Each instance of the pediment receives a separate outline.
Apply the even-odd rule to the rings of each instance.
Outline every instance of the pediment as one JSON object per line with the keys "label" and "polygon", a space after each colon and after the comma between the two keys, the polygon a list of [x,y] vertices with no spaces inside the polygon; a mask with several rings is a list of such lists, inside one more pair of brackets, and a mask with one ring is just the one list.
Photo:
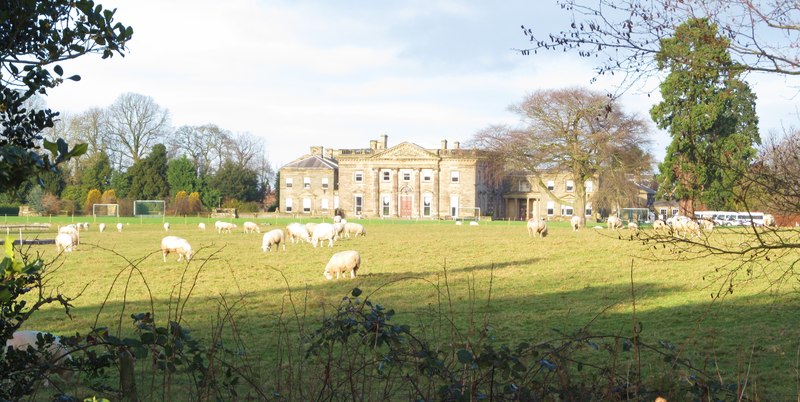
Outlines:
{"label": "pediment", "polygon": [[437,155],[415,144],[408,142],[404,142],[372,156],[373,159],[380,159],[403,160],[411,159],[415,160],[426,159],[434,160],[439,158]]}

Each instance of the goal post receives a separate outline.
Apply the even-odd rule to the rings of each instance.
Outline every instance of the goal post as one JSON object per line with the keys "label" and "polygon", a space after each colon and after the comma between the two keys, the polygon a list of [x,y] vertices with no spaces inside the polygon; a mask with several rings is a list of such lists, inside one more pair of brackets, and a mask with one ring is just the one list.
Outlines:
{"label": "goal post", "polygon": [[135,200],[134,203],[134,209],[133,207],[134,216],[145,217],[161,217],[165,216],[165,200]]}
{"label": "goal post", "polygon": [[92,205],[92,214],[95,218],[99,216],[101,217],[108,216],[115,217],[119,217],[119,204],[115,203],[111,204],[104,204],[98,203]]}

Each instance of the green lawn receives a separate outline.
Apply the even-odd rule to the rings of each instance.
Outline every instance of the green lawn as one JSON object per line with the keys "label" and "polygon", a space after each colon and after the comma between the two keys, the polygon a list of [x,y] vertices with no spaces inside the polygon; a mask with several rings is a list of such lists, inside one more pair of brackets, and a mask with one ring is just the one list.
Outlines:
{"label": "green lawn", "polygon": [[[80,249],[57,258],[50,285],[69,295],[84,292],[76,302],[72,320],[64,319],[63,310],[46,309],[29,321],[26,327],[64,334],[87,331],[96,322],[131,335],[130,313],[149,311],[152,302],[158,319],[175,315],[177,298],[185,298],[195,274],[198,279],[180,317],[201,338],[221,311],[221,300],[237,303],[234,316],[248,352],[269,367],[280,336],[279,317],[290,318],[290,302],[305,318],[308,329],[314,329],[324,309],[329,312],[354,287],[359,287],[376,302],[397,310],[396,322],[410,324],[415,331],[437,337],[437,329],[428,322],[432,312],[441,307],[449,311],[465,335],[488,319],[498,343],[537,342],[554,337],[554,329],[570,331],[590,323],[593,332],[631,335],[633,306],[631,274],[635,291],[636,320],[643,323],[642,339],[653,344],[662,339],[686,347],[696,366],[719,367],[722,380],[732,382],[750,366],[750,384],[769,399],[793,399],[797,396],[798,302],[789,288],[776,292],[763,280],[737,282],[734,293],[714,302],[710,296],[725,284],[703,278],[725,262],[721,260],[654,261],[653,252],[638,242],[620,241],[616,232],[592,229],[571,232],[566,223],[551,224],[547,239],[529,238],[522,222],[481,222],[480,226],[455,225],[451,222],[360,221],[367,229],[367,237],[339,240],[333,248],[314,248],[307,244],[288,244],[286,251],[262,253],[260,234],[242,234],[240,218],[238,232],[218,235],[213,229],[213,220],[192,218],[166,218],[172,224],[169,234],[186,238],[196,251],[188,267],[171,254],[165,264],[160,253],[161,219],[122,218],[127,224],[121,234],[113,226],[117,219],[108,217],[106,233],[98,233],[96,222],[82,235]],[[321,273],[332,253],[352,248],[362,254],[362,267],[356,280],[326,281]],[[53,238],[58,224],[70,222],[70,218],[8,218],[6,223],[52,221],[53,229],[37,236]],[[29,250],[49,260],[55,258],[55,246],[34,246]],[[286,219],[255,219],[265,229],[285,228]],[[444,285],[446,275],[450,301],[434,285]],[[734,231],[717,231],[713,236],[741,236]],[[196,225],[203,220],[209,228],[202,233]],[[127,259],[135,260],[138,270],[131,270]],[[631,231],[619,231],[626,238]]]}

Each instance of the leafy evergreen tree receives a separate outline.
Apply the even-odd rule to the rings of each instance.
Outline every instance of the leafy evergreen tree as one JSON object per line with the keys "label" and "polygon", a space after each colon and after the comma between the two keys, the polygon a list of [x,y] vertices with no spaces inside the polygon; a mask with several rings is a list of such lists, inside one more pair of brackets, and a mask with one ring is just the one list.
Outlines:
{"label": "leafy evergreen tree", "polygon": [[166,147],[162,144],[156,144],[149,155],[132,166],[129,172],[131,179],[131,184],[129,197],[137,199],[164,199],[168,197],[169,193],[169,189],[167,179],[167,158]]}
{"label": "leafy evergreen tree", "polygon": [[693,214],[696,200],[705,203],[708,208],[717,209],[732,208],[735,201],[732,192],[756,155],[754,144],[760,143],[755,112],[755,96],[739,77],[744,69],[731,61],[729,53],[729,40],[719,36],[716,25],[710,24],[707,19],[691,19],[677,28],[674,36],[661,41],[661,49],[656,58],[660,69],[670,71],[661,85],[662,102],[651,108],[651,116],[660,129],[668,129],[672,138],[664,161],[660,164],[659,183],[659,194],[679,200],[683,214]]}
{"label": "leafy evergreen tree", "polygon": [[174,195],[181,191],[189,193],[198,189],[197,180],[195,173],[196,170],[194,164],[184,154],[182,157],[174,159],[170,161],[167,170],[167,180],[169,184],[170,192]]}
{"label": "leafy evergreen tree", "polygon": [[220,192],[225,199],[235,199],[241,201],[261,201],[261,195],[258,190],[259,190],[258,174],[253,170],[228,160],[219,169],[215,175],[210,178],[209,183],[210,187]]}
{"label": "leafy evergreen tree", "polygon": [[85,192],[91,189],[97,189],[102,192],[110,187],[113,170],[108,155],[102,151],[93,155],[87,163],[81,173],[80,180],[81,186]]}

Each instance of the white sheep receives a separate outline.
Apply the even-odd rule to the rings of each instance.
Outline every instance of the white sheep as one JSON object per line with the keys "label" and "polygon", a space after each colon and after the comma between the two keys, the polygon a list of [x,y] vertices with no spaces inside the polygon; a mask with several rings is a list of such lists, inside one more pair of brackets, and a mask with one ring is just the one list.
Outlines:
{"label": "white sheep", "polygon": [[653,222],[653,229],[655,230],[659,230],[667,228],[667,224],[662,220],[658,219]]}
{"label": "white sheep", "polygon": [[572,217],[570,222],[572,227],[573,231],[578,231],[581,226],[581,217],[576,215]]}
{"label": "white sheep", "polygon": [[192,254],[192,249],[187,240],[176,236],[165,236],[161,242],[161,248],[164,262],[166,262],[166,256],[171,252],[178,254],[178,261],[181,261],[183,257],[188,261],[190,261]]}
{"label": "white sheep", "polygon": [[336,238],[336,230],[333,224],[327,223],[319,223],[315,228],[311,238],[312,245],[316,248],[321,240],[328,240],[329,244],[329,247],[333,247],[334,242]]}
{"label": "white sheep", "polygon": [[763,220],[763,226],[769,227],[773,227],[776,226],[776,221],[773,215],[771,214],[764,214],[763,217],[762,222]]}
{"label": "white sheep", "polygon": [[345,225],[340,222],[338,223],[334,223],[333,225],[336,239],[343,237],[344,229]]}
{"label": "white sheep", "polygon": [[170,227],[170,223],[169,222],[165,222],[163,225],[163,227],[165,231],[169,231]]}
{"label": "white sheep", "polygon": [[308,233],[313,233],[314,229],[317,225],[318,224],[313,222],[309,222],[304,225]]}
{"label": "white sheep", "polygon": [[249,233],[256,232],[260,234],[260,229],[258,223],[248,221],[243,223],[243,227],[244,231],[245,234]]}
{"label": "white sheep", "polygon": [[548,234],[548,230],[546,222],[543,218],[539,219],[535,218],[531,218],[527,223],[527,229],[529,236],[533,236],[537,235],[541,238],[545,238]]}
{"label": "white sheep", "polygon": [[700,219],[699,221],[702,230],[709,233],[713,231],[715,227],[715,223],[710,219],[705,218],[707,219]]}
{"label": "white sheep", "polygon": [[304,225],[300,223],[294,223],[287,224],[287,230],[288,236],[293,245],[297,240],[298,244],[301,240],[308,242],[311,242],[311,237],[308,231]]}
{"label": "white sheep", "polygon": [[123,228],[123,224],[121,223],[117,223],[116,227],[118,231],[118,232],[122,232]]}
{"label": "white sheep", "polygon": [[335,274],[337,280],[341,274],[343,277],[346,272],[350,271],[351,278],[355,278],[358,270],[361,264],[361,259],[359,253],[354,250],[349,250],[345,251],[339,252],[332,256],[326,266],[323,274],[326,279],[332,280]]}
{"label": "white sheep", "polygon": [[477,226],[480,224],[476,221],[470,221],[469,225],[472,226]]}
{"label": "white sheep", "polygon": [[103,233],[105,229],[106,225],[104,223],[100,223],[99,225],[98,223],[98,229],[100,233]]}
{"label": "white sheep", "polygon": [[80,233],[76,226],[72,225],[69,225],[64,227],[59,228],[58,234],[66,234],[71,236],[73,245],[76,246],[80,243]]}
{"label": "white sheep", "polygon": [[639,228],[638,224],[635,222],[632,221],[628,223],[627,228],[630,230],[638,230]]}
{"label": "white sheep", "polygon": [[[70,351],[61,342],[59,337],[41,331],[27,330],[20,330],[14,332],[11,339],[6,339],[6,348],[12,348],[22,351],[32,348],[37,349],[38,339],[41,337],[45,343],[42,344],[47,346],[43,351],[47,360],[52,366],[56,368],[56,373],[65,380],[71,377],[72,371],[64,368],[58,369],[67,361],[71,361]],[[51,344],[46,341],[48,337],[53,336]]]}
{"label": "white sheep", "polygon": [[82,223],[78,223],[77,225],[78,229],[88,230],[89,228],[90,223],[88,222],[84,222]]}
{"label": "white sheep", "polygon": [[234,229],[238,226],[237,225],[232,223],[219,221],[215,221],[215,227],[218,233],[222,233],[223,231],[229,233],[231,233],[233,229]]}
{"label": "white sheep", "polygon": [[284,240],[284,233],[282,229],[274,229],[264,234],[262,240],[262,249],[264,252],[271,251],[271,246],[274,245],[276,246],[276,250],[282,243],[284,252],[286,249],[286,243]]}
{"label": "white sheep", "polygon": [[342,217],[339,215],[335,215],[333,219],[333,222],[336,223],[340,223],[342,221]]}
{"label": "white sheep", "polygon": [[607,221],[607,225],[608,229],[622,229],[623,226],[620,218],[612,215],[608,217]]}
{"label": "white sheep", "polygon": [[60,233],[55,237],[55,242],[57,249],[57,253],[66,252],[72,252],[74,248],[75,244],[74,244],[72,235],[65,233]]}
{"label": "white sheep", "polygon": [[198,224],[199,231],[200,230],[204,231],[206,230],[206,226],[205,223],[202,222]]}
{"label": "white sheep", "polygon": [[345,236],[349,238],[352,235],[356,237],[359,236],[366,236],[366,231],[363,225],[356,223],[349,222],[344,225],[344,230]]}

